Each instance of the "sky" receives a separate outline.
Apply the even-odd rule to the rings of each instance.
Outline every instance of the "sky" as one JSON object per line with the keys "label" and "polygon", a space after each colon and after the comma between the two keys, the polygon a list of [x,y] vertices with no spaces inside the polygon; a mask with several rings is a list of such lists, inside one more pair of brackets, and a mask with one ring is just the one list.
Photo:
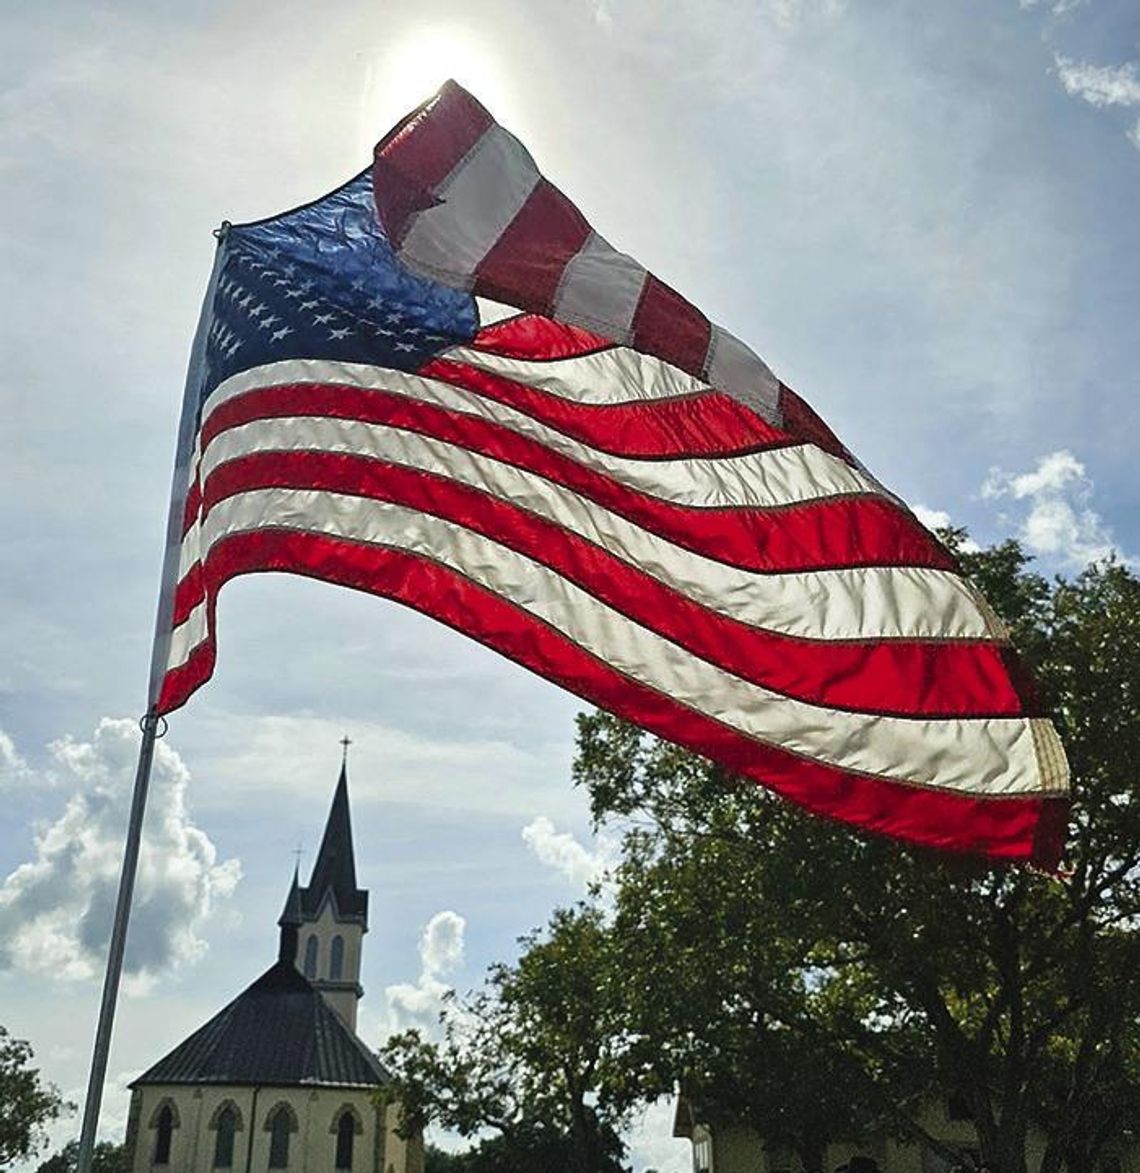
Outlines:
{"label": "sky", "polygon": [[[1140,559],[1140,373],[1140,14],[1133,0],[750,0],[481,0],[169,2],[46,0],[0,13],[0,126],[0,795],[0,1023],[32,1043],[44,1073],[77,1102],[83,1095],[145,689],[174,438],[185,365],[219,222],[262,218],[324,193],[367,165],[374,141],[450,75],[472,89],[614,245],[636,257],[755,350],[823,415],[864,463],[930,523],[960,523],[982,544],[1018,536],[1046,574],[1073,574],[1092,558]],[[432,1023],[443,990],[477,987],[488,965],[515,956],[517,938],[581,895],[615,848],[590,830],[586,797],[570,784],[576,700],[462,637],[396,605],[306,581],[262,574],[228,584],[221,597],[217,675],[173,718],[158,754],[102,1124],[106,1137],[122,1135],[129,1083],[274,961],[277,918],[294,864],[311,867],[347,736],[359,879],[373,894],[359,1029],[372,1046],[401,1026]],[[669,1104],[660,1104],[630,1135],[635,1169],[688,1169],[687,1145],[668,1139]],[[53,1133],[58,1142],[79,1130],[74,1115]]]}

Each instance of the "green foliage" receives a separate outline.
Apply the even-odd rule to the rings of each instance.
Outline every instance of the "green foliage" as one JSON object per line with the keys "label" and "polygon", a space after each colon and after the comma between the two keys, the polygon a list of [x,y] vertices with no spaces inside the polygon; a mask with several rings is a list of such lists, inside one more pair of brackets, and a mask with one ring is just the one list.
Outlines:
{"label": "green foliage", "polygon": [[[125,1144],[117,1145],[107,1141],[97,1142],[94,1148],[92,1162],[92,1173],[130,1173],[129,1153]],[[73,1173],[78,1167],[79,1141],[72,1140],[37,1167],[36,1173]]]}
{"label": "green foliage", "polygon": [[871,839],[809,816],[757,788],[726,778],[715,766],[602,713],[580,716],[575,779],[589,789],[595,820],[625,829],[612,934],[617,966],[626,975],[622,1023],[624,1080],[613,1080],[630,1099],[654,1097],[679,1081],[707,1115],[750,1123],[767,1139],[791,1146],[811,1168],[826,1141],[880,1127],[940,1147],[918,1124],[917,1106],[958,1091],[970,1105],[983,1157],[998,1173],[1027,1173],[1026,1136],[1031,1124],[1044,1128],[1050,1144],[1041,1170],[1083,1173],[1140,1113],[1140,931],[1140,792],[1140,582],[1127,568],[1111,563],[1090,568],[1072,582],[1049,582],[1027,570],[1026,558],[1014,542],[961,556],[966,570],[1006,623],[1062,733],[1074,773],[1074,800],[1065,854],[1072,876],[1062,883],[1024,868],[990,867]]}
{"label": "green foliage", "polygon": [[442,1017],[443,1040],[436,1044],[413,1030],[392,1038],[381,1053],[394,1078],[385,1095],[401,1104],[408,1124],[413,1127],[435,1122],[470,1138],[488,1128],[500,1134],[463,1157],[477,1163],[455,1167],[485,1173],[498,1169],[559,1168],[582,1173],[619,1173],[623,1148],[617,1133],[624,1119],[622,1102],[612,1089],[619,1024],[615,1014],[618,993],[610,960],[610,938],[596,909],[557,911],[545,934],[532,934],[521,941],[525,951],[516,965],[493,967],[486,987],[463,1001],[453,999]]}
{"label": "green foliage", "polygon": [[[458,1153],[447,1153],[429,1146],[425,1154],[425,1173],[545,1173],[549,1170],[581,1169],[572,1139],[548,1127],[524,1127],[509,1134],[499,1134],[485,1139],[469,1150]],[[611,1160],[603,1156],[603,1164],[597,1167],[598,1173],[621,1169],[616,1154]]]}
{"label": "green foliage", "polygon": [[44,1127],[73,1107],[62,1099],[54,1085],[42,1083],[38,1070],[30,1066],[33,1054],[30,1044],[12,1037],[4,1027],[0,1025],[0,1169],[13,1162],[34,1156],[44,1144]]}
{"label": "green foliage", "polygon": [[425,1147],[424,1160],[424,1173],[457,1173],[464,1168],[464,1159],[467,1154],[451,1153],[428,1143]]}

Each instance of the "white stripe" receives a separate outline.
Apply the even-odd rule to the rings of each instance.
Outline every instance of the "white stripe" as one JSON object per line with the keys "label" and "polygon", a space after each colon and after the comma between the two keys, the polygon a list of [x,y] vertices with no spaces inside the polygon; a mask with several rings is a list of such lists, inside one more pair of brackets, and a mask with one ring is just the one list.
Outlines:
{"label": "white stripe", "polygon": [[[404,507],[322,492],[272,489],[243,494],[220,503],[206,520],[206,549],[227,535],[269,527],[318,533],[355,542],[385,545],[438,561],[528,612],[622,673],[751,738],[845,769],[954,791],[1000,795],[1041,791],[1031,722],[1023,718],[959,719],[913,719],[842,712],[778,695],[724,671],[621,615],[539,563],[455,524]],[[205,613],[200,606],[174,634],[171,667],[177,666],[204,636]]]}
{"label": "white stripe", "polygon": [[877,484],[864,473],[811,444],[735,456],[662,460],[625,458],[598,450],[506,405],[445,382],[369,365],[298,360],[245,371],[222,384],[206,404],[206,413],[242,391],[268,385],[304,382],[327,383],[380,389],[502,425],[637,491],[692,508],[771,508],[842,495],[880,493]]}
{"label": "white stripe", "polygon": [[470,347],[455,347],[442,353],[440,357],[458,362],[516,382],[529,385],[558,398],[588,406],[609,406],[711,393],[709,384],[664,361],[627,347],[615,347],[579,356],[537,361],[515,358]]}
{"label": "white stripe", "polygon": [[437,192],[444,202],[417,214],[398,251],[401,259],[437,278],[469,288],[476,268],[521,209],[541,178],[532,158],[520,142],[497,125],[491,125]]}
{"label": "white stripe", "polygon": [[632,335],[632,323],[648,274],[644,267],[627,255],[619,252],[592,230],[585,243],[566,266],[555,297],[553,315],[556,319],[580,325],[621,343],[630,342]]}
{"label": "white stripe", "polygon": [[779,383],[766,364],[745,344],[721,327],[714,324],[711,332],[708,356],[706,361],[708,381],[714,386],[729,393],[775,424],[780,424],[779,407]]}
{"label": "white stripe", "polygon": [[[539,475],[435,438],[386,426],[325,418],[306,417],[259,420],[224,432],[210,445],[200,470],[204,480],[226,462],[257,452],[316,451],[372,457],[441,476],[528,510],[597,545],[716,612],[760,628],[807,639],[827,640],[890,638],[988,639],[992,633],[970,590],[956,575],[939,569],[912,567],[865,567],[762,575],[734,568],[685,549]],[[186,576],[197,557],[196,541],[189,530],[180,577]]]}

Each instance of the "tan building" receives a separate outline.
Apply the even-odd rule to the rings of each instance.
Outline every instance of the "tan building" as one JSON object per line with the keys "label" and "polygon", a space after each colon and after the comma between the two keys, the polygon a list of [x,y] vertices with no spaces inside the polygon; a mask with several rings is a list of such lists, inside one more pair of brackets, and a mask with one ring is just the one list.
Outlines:
{"label": "tan building", "polygon": [[368,928],[368,895],[356,882],[346,772],[343,766],[309,886],[302,888],[296,873],[279,923],[280,941],[277,961],[226,1007],[133,1082],[127,1138],[134,1173],[423,1173],[423,1138],[402,1139],[396,1132],[397,1106],[381,1107],[377,1094],[389,1078],[376,1057],[355,1033],[357,1005],[364,991],[359,983],[362,939]]}
{"label": "tan building", "polygon": [[[965,1113],[952,1100],[945,1104],[929,1104],[920,1122],[927,1134],[961,1154],[961,1163],[951,1162],[932,1148],[882,1135],[861,1143],[838,1143],[825,1146],[823,1173],[847,1168],[848,1173],[948,1173],[975,1168],[978,1157],[976,1134]],[[694,1173],[808,1173],[792,1153],[768,1146],[754,1130],[735,1124],[713,1126],[690,1100],[682,1095],[678,1100],[674,1121],[673,1136],[691,1140]],[[1140,1145],[1134,1144],[1107,1156],[1089,1173],[1140,1173]],[[1030,1169],[1037,1168],[1045,1152],[1045,1137],[1031,1132],[1027,1145]]]}

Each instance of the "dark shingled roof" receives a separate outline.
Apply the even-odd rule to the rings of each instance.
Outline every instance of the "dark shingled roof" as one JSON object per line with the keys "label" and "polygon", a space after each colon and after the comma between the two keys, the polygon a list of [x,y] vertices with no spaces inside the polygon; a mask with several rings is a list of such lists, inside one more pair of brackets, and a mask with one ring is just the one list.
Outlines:
{"label": "dark shingled roof", "polygon": [[134,1081],[132,1085],[173,1084],[379,1086],[390,1078],[377,1059],[329,1007],[315,988],[289,962],[279,961],[195,1033]]}
{"label": "dark shingled roof", "polygon": [[335,898],[337,911],[342,917],[357,917],[366,921],[368,908],[368,893],[357,887],[347,785],[346,769],[343,764],[319,851],[308,886],[299,890],[302,911],[306,919],[316,919],[326,893],[331,890]]}

